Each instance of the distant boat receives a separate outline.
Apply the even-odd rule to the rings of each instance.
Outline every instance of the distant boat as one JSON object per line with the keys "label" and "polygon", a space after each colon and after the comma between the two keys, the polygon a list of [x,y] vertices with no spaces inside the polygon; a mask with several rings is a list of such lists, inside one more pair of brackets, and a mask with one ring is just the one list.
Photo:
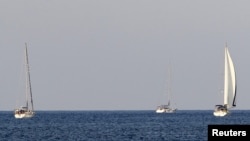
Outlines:
{"label": "distant boat", "polygon": [[15,109],[14,113],[14,117],[17,118],[29,118],[33,117],[35,113],[34,111],[32,95],[31,85],[30,78],[29,64],[28,57],[27,45],[25,42],[25,70],[26,82],[25,86],[26,84],[26,95],[25,93],[26,100],[26,104],[25,106],[21,106],[20,108]]}
{"label": "distant boat", "polygon": [[237,88],[236,79],[236,74],[234,64],[230,55],[229,50],[226,44],[225,48],[224,73],[224,101],[223,105],[215,105],[215,109],[213,113],[215,117],[216,116],[221,116],[219,117],[226,116],[228,113],[229,115],[229,110],[234,107],[236,107],[236,92]]}
{"label": "distant boat", "polygon": [[168,101],[167,104],[165,104],[157,106],[156,111],[156,113],[172,113],[176,112],[177,108],[175,108],[171,107],[171,95],[172,97],[171,92],[170,84],[171,78],[170,80],[171,76],[171,70],[169,67],[169,74],[168,72],[169,76],[168,81],[168,86],[167,91],[168,89],[167,97],[168,97],[166,101]]}

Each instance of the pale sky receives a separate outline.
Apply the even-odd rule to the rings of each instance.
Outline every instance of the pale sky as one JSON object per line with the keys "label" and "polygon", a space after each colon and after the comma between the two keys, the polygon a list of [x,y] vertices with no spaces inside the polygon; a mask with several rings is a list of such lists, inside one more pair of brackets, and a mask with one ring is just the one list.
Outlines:
{"label": "pale sky", "polygon": [[249,45],[250,37],[250,0],[212,0],[208,1],[190,0],[109,0],[0,0],[0,90],[0,110],[12,110],[18,106],[17,101],[20,94],[19,83],[21,63],[25,42],[27,42],[29,55],[33,96],[35,110],[155,110],[156,106],[167,102],[166,93],[167,70],[171,61],[172,69],[171,93],[176,107],[181,110],[213,110],[215,104],[222,104],[223,100],[222,96],[219,92],[222,88],[222,79],[224,52],[224,48],[226,41],[236,67],[238,88],[236,109],[250,109],[250,93],[248,92],[250,84],[250,49]]}

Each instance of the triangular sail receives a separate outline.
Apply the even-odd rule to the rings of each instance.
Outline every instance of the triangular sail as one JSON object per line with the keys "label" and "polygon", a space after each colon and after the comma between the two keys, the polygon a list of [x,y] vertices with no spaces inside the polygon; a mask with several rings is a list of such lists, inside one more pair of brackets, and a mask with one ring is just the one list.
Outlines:
{"label": "triangular sail", "polygon": [[[32,91],[31,86],[30,74],[29,65],[28,53],[27,48],[27,43],[25,43],[25,58],[26,70],[27,68],[26,73],[26,104],[27,108],[31,109],[29,108],[31,108],[32,112],[34,110],[33,105]],[[30,102],[30,107],[29,104],[29,100]]]}
{"label": "triangular sail", "polygon": [[224,105],[226,105],[228,109],[229,108],[236,106],[236,100],[235,102],[236,92],[236,75],[234,65],[228,49],[229,48],[225,47],[225,64],[224,85]]}

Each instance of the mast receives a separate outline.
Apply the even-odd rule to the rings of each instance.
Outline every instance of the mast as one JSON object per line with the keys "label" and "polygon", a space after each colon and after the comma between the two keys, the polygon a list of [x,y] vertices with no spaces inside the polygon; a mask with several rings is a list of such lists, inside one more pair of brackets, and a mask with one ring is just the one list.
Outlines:
{"label": "mast", "polygon": [[169,63],[168,72],[168,77],[167,81],[168,79],[167,84],[167,94],[168,102],[168,106],[170,106],[171,102],[172,95],[171,94],[171,80],[172,82],[171,78],[172,80],[171,75],[172,74],[171,70],[172,72],[171,63]]}
{"label": "mast", "polygon": [[25,43],[25,54],[26,68],[27,69],[26,72],[26,103],[27,101],[26,105],[28,108],[28,98],[30,95],[31,108],[32,112],[34,110],[33,105],[32,91],[31,87],[30,72],[28,55],[27,47],[27,43]]}
{"label": "mast", "polygon": [[225,47],[225,60],[224,64],[225,62],[224,67],[224,105],[227,105],[228,108],[228,61],[227,48],[227,44]]}

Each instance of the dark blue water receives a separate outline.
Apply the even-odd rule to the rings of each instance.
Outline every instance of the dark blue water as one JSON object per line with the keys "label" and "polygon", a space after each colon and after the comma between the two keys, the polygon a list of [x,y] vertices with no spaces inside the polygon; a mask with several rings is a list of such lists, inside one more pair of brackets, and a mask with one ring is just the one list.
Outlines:
{"label": "dark blue water", "polygon": [[0,112],[0,140],[3,141],[45,141],[54,141],[58,140],[63,141],[188,141],[186,140],[195,141],[207,141],[207,124],[250,124],[250,111],[232,111],[231,115],[221,118],[212,116],[212,111],[194,111],[184,110],[182,111],[178,111],[173,114],[157,114],[153,111],[38,111],[34,117],[30,119],[15,119],[12,112]]}

